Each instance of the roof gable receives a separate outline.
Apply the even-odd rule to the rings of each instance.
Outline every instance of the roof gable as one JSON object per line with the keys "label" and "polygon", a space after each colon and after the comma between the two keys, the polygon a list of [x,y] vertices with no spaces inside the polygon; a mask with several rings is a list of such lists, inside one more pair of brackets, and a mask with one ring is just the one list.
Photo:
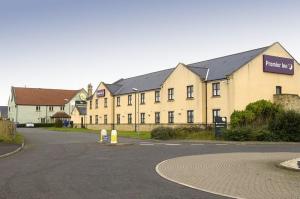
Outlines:
{"label": "roof gable", "polygon": [[188,69],[189,68],[196,73],[201,77],[204,78],[205,70],[200,68],[208,68],[208,75],[206,80],[210,81],[211,80],[225,79],[226,77],[250,61],[270,47],[271,46],[267,46],[267,47],[260,48],[235,54],[230,55],[213,59],[200,62],[187,65]]}

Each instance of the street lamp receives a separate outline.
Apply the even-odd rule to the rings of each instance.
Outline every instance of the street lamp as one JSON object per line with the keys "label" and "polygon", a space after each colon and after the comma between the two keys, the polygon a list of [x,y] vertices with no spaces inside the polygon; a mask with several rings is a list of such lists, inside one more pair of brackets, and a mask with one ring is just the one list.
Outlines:
{"label": "street lamp", "polygon": [[[136,95],[139,90],[136,88],[132,88],[132,89],[135,93],[135,132],[137,132],[137,96]],[[139,136],[139,131],[138,133],[138,138]]]}

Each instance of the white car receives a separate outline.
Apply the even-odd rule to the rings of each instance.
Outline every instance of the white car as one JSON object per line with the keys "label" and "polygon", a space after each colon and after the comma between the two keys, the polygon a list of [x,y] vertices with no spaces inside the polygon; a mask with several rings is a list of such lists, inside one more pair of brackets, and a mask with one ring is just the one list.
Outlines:
{"label": "white car", "polygon": [[34,124],[32,123],[26,123],[26,127],[29,128],[33,128],[34,126]]}

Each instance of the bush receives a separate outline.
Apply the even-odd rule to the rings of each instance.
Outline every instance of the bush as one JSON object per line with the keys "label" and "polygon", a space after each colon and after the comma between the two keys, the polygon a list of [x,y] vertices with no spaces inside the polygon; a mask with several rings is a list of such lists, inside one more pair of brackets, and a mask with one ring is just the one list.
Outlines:
{"label": "bush", "polygon": [[231,116],[230,118],[231,120],[231,126],[234,128],[239,127],[243,127],[247,126],[253,122],[255,118],[255,114],[253,112],[245,110],[246,111],[234,111]]}
{"label": "bush", "polygon": [[246,127],[238,127],[240,128],[235,128],[224,130],[224,131],[223,135],[225,140],[238,141],[252,141],[256,139],[253,137],[253,133],[252,128]]}
{"label": "bush", "polygon": [[300,140],[300,113],[298,113],[294,111],[287,111],[285,112],[281,112],[277,114],[276,115],[274,119],[270,121],[269,126],[269,128],[273,135],[276,140],[285,141],[292,141],[299,142]]}
{"label": "bush", "polygon": [[58,128],[62,128],[63,126],[63,121],[61,120],[56,120],[54,124],[54,127]]}
{"label": "bush", "polygon": [[153,129],[151,132],[151,138],[154,139],[158,139],[165,140],[170,139],[172,138],[174,134],[174,130],[173,128],[165,127],[160,127]]}

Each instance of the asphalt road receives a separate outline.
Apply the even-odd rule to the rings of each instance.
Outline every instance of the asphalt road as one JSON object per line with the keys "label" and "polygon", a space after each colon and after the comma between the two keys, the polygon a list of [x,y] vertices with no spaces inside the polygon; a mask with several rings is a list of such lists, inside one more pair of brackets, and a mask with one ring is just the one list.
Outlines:
{"label": "asphalt road", "polygon": [[136,143],[132,145],[116,146],[109,146],[96,143],[97,135],[84,133],[74,133],[52,132],[41,129],[18,129],[26,137],[26,145],[24,150],[12,156],[0,160],[0,198],[117,198],[186,198],[209,199],[219,199],[223,197],[199,191],[165,180],[156,173],[155,166],[162,161],[168,159],[180,156],[191,155],[223,153],[238,152],[300,152],[300,144],[291,144],[241,145],[233,144],[223,145],[211,143],[206,143],[202,145],[187,143],[176,144],[156,143],[142,143],[138,140],[122,139],[123,142],[132,142]]}

